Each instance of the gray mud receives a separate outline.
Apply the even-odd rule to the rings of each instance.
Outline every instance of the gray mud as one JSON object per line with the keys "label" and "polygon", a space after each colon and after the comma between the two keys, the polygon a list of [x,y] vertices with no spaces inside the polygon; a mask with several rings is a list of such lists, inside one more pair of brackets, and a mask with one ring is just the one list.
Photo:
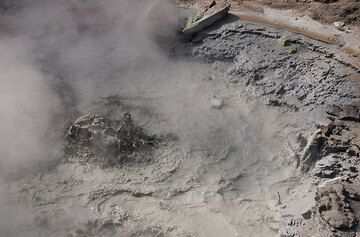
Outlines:
{"label": "gray mud", "polygon": [[[52,76],[54,87],[66,108],[62,119],[64,127],[60,137],[66,146],[66,119],[71,119],[73,126],[79,125],[79,114],[70,111],[75,107],[82,113],[96,114],[95,118],[109,118],[100,126],[90,122],[84,126],[89,130],[85,139],[118,129],[124,114],[128,112],[141,133],[131,137],[131,145],[117,148],[116,154],[130,150],[118,166],[105,166],[81,158],[91,145],[81,145],[71,160],[79,158],[82,162],[68,162],[62,149],[56,157],[59,162],[39,172],[37,177],[1,182],[0,229],[1,236],[185,236],[303,236],[331,232],[331,213],[317,214],[328,195],[332,195],[340,200],[337,205],[344,206],[356,199],[347,200],[342,187],[334,186],[334,190],[316,190],[317,185],[323,181],[314,182],[311,171],[320,169],[316,161],[323,159],[317,153],[305,163],[303,154],[312,141],[308,141],[318,124],[328,123],[325,111],[329,104],[351,105],[359,101],[357,85],[347,77],[357,73],[357,69],[332,54],[335,46],[323,44],[302,36],[267,27],[243,22],[231,17],[185,42],[176,38],[165,42],[155,36],[160,46],[151,39],[150,43],[140,45],[140,54],[128,54],[128,48],[103,47],[124,39],[116,33],[127,28],[117,27],[106,21],[108,7],[95,14],[102,25],[91,24],[78,28],[59,41],[53,39],[61,35],[51,23],[44,23],[48,28],[36,33],[20,29],[27,36],[39,40],[33,51],[43,68]],[[350,208],[343,210],[336,207],[344,218],[344,223],[334,221],[334,225],[352,237],[356,230],[357,220]],[[104,158],[103,144],[113,146],[107,139],[115,139],[116,148],[123,140],[115,135],[101,137],[100,151],[91,155]],[[166,138],[166,142],[143,150],[139,144],[151,144],[150,136]],[[63,45],[80,39],[85,40],[85,45],[80,44],[69,49]],[[141,162],[129,153],[147,156],[146,162]],[[142,52],[143,47],[153,47],[155,43],[159,50]],[[80,24],[85,19],[73,17],[73,21]],[[94,55],[86,51],[97,45]],[[77,2],[77,6],[80,10],[85,3]],[[77,60],[82,62],[76,66],[71,65]],[[78,87],[84,79],[86,86]],[[304,220],[313,225],[307,224],[302,228]],[[73,16],[80,14],[72,9]],[[75,136],[78,141],[85,138]],[[124,19],[119,15],[117,21]]]}

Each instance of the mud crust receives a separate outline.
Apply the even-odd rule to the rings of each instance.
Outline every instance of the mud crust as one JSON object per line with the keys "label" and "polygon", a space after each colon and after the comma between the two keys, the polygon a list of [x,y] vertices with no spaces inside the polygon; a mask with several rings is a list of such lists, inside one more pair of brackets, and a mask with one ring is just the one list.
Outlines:
{"label": "mud crust", "polygon": [[[168,74],[152,80],[149,84],[158,82],[167,89],[164,94],[148,95],[136,94],[137,101],[130,105],[131,98],[120,94],[109,97],[100,103],[95,101],[86,109],[97,111],[77,119],[67,130],[65,162],[41,173],[35,178],[4,185],[4,205],[26,209],[28,214],[15,231],[0,226],[0,232],[17,237],[31,232],[38,236],[187,236],[317,236],[355,236],[358,227],[360,194],[357,189],[359,145],[354,135],[358,134],[359,102],[358,85],[347,77],[358,74],[358,68],[336,55],[334,46],[324,44],[299,35],[259,25],[234,21],[215,25],[186,42],[173,41],[164,43],[161,48],[167,53],[169,62],[184,61],[196,65],[201,72],[174,81]],[[161,129],[180,137],[158,147],[161,135],[150,135],[152,131]],[[135,123],[127,113],[121,120],[124,110],[129,110],[140,123]],[[184,91],[173,93],[174,86],[184,86]],[[172,106],[183,109],[181,119],[178,115]],[[97,161],[110,167],[104,169],[98,165]],[[221,103],[212,101],[221,97]],[[115,157],[115,164],[109,157]]]}

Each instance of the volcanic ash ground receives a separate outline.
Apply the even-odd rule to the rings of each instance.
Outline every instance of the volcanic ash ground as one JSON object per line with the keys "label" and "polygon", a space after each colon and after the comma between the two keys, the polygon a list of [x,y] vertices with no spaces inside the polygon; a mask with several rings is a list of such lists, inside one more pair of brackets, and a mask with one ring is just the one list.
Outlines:
{"label": "volcanic ash ground", "polygon": [[[262,25],[247,23],[231,15],[189,39],[176,33],[177,22],[190,13],[168,5],[112,0],[103,3],[92,1],[34,1],[31,5],[20,2],[3,9],[1,19],[5,38],[0,43],[14,50],[7,53],[17,59],[19,50],[27,69],[31,68],[46,86],[39,91],[27,90],[47,94],[46,99],[30,96],[12,105],[20,111],[22,103],[41,105],[43,113],[19,112],[16,116],[31,115],[27,121],[18,120],[12,128],[29,138],[25,141],[41,141],[41,150],[48,148],[45,153],[36,153],[39,159],[22,159],[14,164],[4,159],[0,169],[2,173],[0,197],[0,237],[40,236],[207,236],[355,236],[358,229],[360,192],[358,185],[360,142],[359,137],[360,119],[358,85],[348,78],[359,75],[359,69],[336,54],[338,46],[324,43],[296,34]],[[19,130],[22,123],[34,124],[33,130]],[[22,44],[9,47],[9,38]],[[44,101],[52,101],[51,106],[44,106]],[[40,136],[36,131],[45,127]],[[7,67],[2,70],[7,73],[12,67]],[[25,158],[29,152],[21,152]]]}

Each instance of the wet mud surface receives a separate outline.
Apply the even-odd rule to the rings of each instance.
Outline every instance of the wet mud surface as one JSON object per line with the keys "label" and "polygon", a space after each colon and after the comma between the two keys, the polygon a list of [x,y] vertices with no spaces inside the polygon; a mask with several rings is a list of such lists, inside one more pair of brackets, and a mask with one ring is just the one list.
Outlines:
{"label": "wet mud surface", "polygon": [[[160,41],[160,48],[166,59],[154,60],[145,66],[127,61],[126,70],[122,64],[112,64],[113,56],[110,52],[101,56],[104,64],[97,64],[96,73],[85,75],[110,77],[105,83],[97,83],[90,98],[77,105],[77,112],[72,114],[70,124],[64,124],[61,138],[63,146],[57,157],[59,162],[38,173],[35,177],[1,183],[1,213],[0,236],[77,236],[342,236],[357,236],[359,215],[358,164],[360,144],[358,136],[360,116],[358,108],[359,97],[357,81],[347,79],[359,73],[360,69],[335,53],[336,45],[325,44],[300,35],[269,27],[228,18],[186,41],[177,36],[174,40]],[[56,71],[66,80],[67,73],[60,71],[65,66],[58,61],[41,61],[51,74]],[[79,34],[87,34],[100,29],[87,26]],[[65,100],[70,110],[78,97],[67,91],[75,100]],[[58,81],[57,88],[67,88]]]}

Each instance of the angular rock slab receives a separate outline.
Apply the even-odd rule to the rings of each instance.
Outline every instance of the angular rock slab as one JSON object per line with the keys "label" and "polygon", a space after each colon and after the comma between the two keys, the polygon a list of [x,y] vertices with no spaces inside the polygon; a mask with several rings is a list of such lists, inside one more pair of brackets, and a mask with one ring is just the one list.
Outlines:
{"label": "angular rock slab", "polygon": [[189,19],[185,27],[182,32],[188,35],[192,35],[195,34],[216,22],[226,16],[231,6],[230,4],[225,1],[220,3],[216,3],[214,0],[211,4],[204,9],[198,12],[197,13],[193,18]]}

